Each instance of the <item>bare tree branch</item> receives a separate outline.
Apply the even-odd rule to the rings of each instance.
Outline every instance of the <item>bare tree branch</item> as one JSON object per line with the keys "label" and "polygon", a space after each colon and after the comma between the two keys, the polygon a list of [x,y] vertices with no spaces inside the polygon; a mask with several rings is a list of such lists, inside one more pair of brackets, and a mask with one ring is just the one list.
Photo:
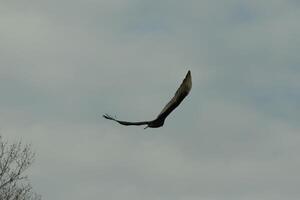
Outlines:
{"label": "bare tree branch", "polygon": [[34,193],[26,175],[24,172],[30,167],[34,160],[35,153],[31,149],[31,145],[23,145],[20,141],[9,145],[7,142],[3,141],[3,139],[0,134],[0,200],[40,200],[42,197]]}

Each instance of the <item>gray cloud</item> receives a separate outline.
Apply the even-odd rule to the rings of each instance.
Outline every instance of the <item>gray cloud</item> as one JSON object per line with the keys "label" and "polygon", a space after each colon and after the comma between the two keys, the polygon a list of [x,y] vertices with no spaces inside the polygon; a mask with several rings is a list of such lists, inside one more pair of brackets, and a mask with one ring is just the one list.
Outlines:
{"label": "gray cloud", "polygon": [[[187,1],[183,2],[165,1],[46,1],[32,1],[22,3],[10,1],[2,4],[0,11],[0,89],[1,93],[0,108],[0,120],[1,134],[12,140],[17,139],[32,143],[37,152],[36,161],[30,172],[34,187],[46,199],[196,199],[299,199],[298,184],[300,160],[297,155],[299,151],[299,86],[299,28],[298,23],[300,6],[296,1],[259,1],[243,2],[232,0],[224,2],[210,1]],[[144,131],[142,128],[122,127],[100,118],[102,113],[108,112],[125,119],[149,119],[155,116],[173,94],[188,69],[193,73],[193,90],[183,103],[167,120],[163,128]]]}

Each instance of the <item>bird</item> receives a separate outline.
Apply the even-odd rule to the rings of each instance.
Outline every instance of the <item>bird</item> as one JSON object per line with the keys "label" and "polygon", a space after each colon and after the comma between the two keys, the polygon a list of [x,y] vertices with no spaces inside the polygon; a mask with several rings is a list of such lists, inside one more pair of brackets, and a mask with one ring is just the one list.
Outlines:
{"label": "bird", "polygon": [[116,117],[112,117],[111,115],[105,114],[102,116],[106,119],[115,121],[122,125],[129,126],[133,125],[137,126],[142,125],[146,125],[145,129],[149,127],[152,128],[158,128],[163,126],[165,121],[165,120],[168,116],[183,100],[189,93],[192,87],[192,79],[190,70],[189,69],[184,79],[179,87],[175,93],[175,94],[172,99],[168,102],[162,110],[154,120],[146,121],[139,121],[135,122],[123,121],[116,119]]}

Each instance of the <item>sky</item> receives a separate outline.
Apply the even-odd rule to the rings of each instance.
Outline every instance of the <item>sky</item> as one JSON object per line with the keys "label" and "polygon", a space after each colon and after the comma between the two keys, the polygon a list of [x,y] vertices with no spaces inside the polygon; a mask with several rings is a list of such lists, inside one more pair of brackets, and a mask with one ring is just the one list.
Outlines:
{"label": "sky", "polygon": [[[45,199],[66,200],[97,199],[150,200],[298,200],[300,196],[300,153],[300,58],[300,3],[296,0],[254,0],[250,1],[234,0],[223,1],[209,0],[198,1],[142,0],[32,0],[22,1],[12,0],[0,2],[0,134],[10,142],[21,140],[25,143],[30,143],[36,153],[35,162],[27,172],[35,191]],[[126,127],[100,117],[106,112],[123,120],[148,120],[155,117],[174,94],[188,70],[192,73],[193,87],[190,94],[168,118],[162,128],[145,130],[141,127]]]}

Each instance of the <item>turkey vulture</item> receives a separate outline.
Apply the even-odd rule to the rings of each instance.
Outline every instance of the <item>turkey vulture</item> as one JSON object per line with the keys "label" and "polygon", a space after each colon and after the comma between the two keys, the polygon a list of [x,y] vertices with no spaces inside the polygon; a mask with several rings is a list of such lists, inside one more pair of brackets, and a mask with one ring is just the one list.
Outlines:
{"label": "turkey vulture", "polygon": [[189,93],[192,87],[191,73],[189,70],[184,79],[180,86],[177,90],[174,96],[164,108],[156,118],[156,119],[149,121],[130,122],[118,120],[107,114],[103,115],[104,118],[115,121],[123,125],[147,125],[145,129],[149,127],[154,128],[162,127],[166,118],[182,101]]}

